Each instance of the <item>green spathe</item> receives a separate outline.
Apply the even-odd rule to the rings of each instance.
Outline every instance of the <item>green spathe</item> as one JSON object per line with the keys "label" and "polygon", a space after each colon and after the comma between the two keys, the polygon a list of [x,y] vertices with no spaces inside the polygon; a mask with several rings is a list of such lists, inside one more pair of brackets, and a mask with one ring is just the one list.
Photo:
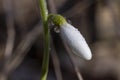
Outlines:
{"label": "green spathe", "polygon": [[56,14],[50,14],[48,18],[48,19],[52,21],[53,23],[54,24],[59,27],[68,22],[66,20],[63,16]]}

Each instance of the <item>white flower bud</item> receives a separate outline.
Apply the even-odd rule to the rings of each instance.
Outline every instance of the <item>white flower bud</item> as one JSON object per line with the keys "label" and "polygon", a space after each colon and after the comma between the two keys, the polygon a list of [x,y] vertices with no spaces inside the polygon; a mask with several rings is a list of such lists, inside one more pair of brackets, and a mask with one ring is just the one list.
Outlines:
{"label": "white flower bud", "polygon": [[60,28],[60,34],[62,38],[65,42],[66,44],[67,42],[67,44],[73,52],[74,53],[79,56],[85,58],[86,60],[90,60],[92,57],[91,51],[89,47],[84,38],[78,30],[79,29],[77,29],[70,24],[69,23],[65,23],[61,25]]}

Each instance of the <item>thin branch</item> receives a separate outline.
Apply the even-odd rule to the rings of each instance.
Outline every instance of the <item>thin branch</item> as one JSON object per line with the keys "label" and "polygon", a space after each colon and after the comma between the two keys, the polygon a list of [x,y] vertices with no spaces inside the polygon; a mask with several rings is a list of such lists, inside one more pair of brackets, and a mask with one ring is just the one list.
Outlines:
{"label": "thin branch", "polygon": [[41,33],[42,35],[42,30],[43,30],[40,24],[40,23],[36,25],[33,30],[28,33],[21,41],[16,49],[13,54],[14,54],[11,58],[7,63],[7,65],[9,65],[7,68],[7,72],[9,73],[17,68],[23,60],[25,56],[29,50],[32,46],[35,41],[40,35]]}
{"label": "thin branch", "polygon": [[[23,60],[25,56],[29,50],[32,46],[35,41],[40,35],[40,33],[41,35],[43,30],[40,24],[39,22],[33,29],[33,30],[28,33],[21,41],[16,49],[13,53],[15,55],[10,56],[12,57],[8,59],[6,63],[6,68],[5,68],[8,75],[18,67]],[[0,78],[5,78],[4,74],[3,77]],[[1,80],[6,80],[4,79],[0,79]]]}
{"label": "thin branch", "polygon": [[3,5],[4,3],[4,8],[6,15],[7,19],[6,17],[7,31],[7,36],[8,34],[6,45],[5,55],[6,57],[10,57],[12,53],[14,45],[15,35],[14,23],[13,14],[12,5],[12,1],[10,0],[4,0]]}
{"label": "thin branch", "polygon": [[120,37],[120,21],[118,16],[117,16],[113,7],[113,0],[108,0],[110,1],[105,0],[107,1],[107,5],[109,8],[110,9],[112,18],[114,21],[115,28],[117,33],[117,37]]}
{"label": "thin branch", "polygon": [[73,66],[79,80],[83,80],[82,76],[76,63],[75,64],[75,60],[72,54],[72,51],[71,53],[67,45],[64,43],[64,45],[68,53],[70,60],[72,64],[72,66]]}
{"label": "thin branch", "polygon": [[56,6],[54,0],[47,0],[50,13],[57,13]]}
{"label": "thin branch", "polygon": [[57,54],[52,41],[51,42],[52,45],[50,46],[52,47],[51,51],[51,55],[54,67],[54,68],[56,75],[57,80],[63,80],[61,71],[60,66],[60,62]]}
{"label": "thin branch", "polygon": [[[62,13],[65,17],[70,18],[80,14],[85,10],[89,8],[89,6],[91,6],[94,2],[93,1],[89,1],[89,2],[85,0],[81,1],[83,2],[80,1],[69,10],[63,13]],[[73,14],[70,14],[71,13]]]}
{"label": "thin branch", "polygon": [[6,70],[6,68],[9,66],[6,64],[10,57],[11,57],[14,45],[15,35],[14,23],[13,14],[13,3],[12,5],[13,1],[11,0],[3,0],[3,7],[6,14],[6,19],[7,33],[7,39],[5,51],[4,56],[4,60],[2,72],[1,80],[7,80],[7,76],[8,74]]}
{"label": "thin branch", "polygon": [[[52,39],[53,37],[51,39],[51,47],[52,47],[51,51],[51,55],[53,63],[56,76],[57,80],[63,80],[62,73],[60,67],[60,62],[57,54],[55,49],[54,44]],[[56,6],[54,0],[47,0],[48,2],[49,11],[52,13],[57,13],[56,8]]]}

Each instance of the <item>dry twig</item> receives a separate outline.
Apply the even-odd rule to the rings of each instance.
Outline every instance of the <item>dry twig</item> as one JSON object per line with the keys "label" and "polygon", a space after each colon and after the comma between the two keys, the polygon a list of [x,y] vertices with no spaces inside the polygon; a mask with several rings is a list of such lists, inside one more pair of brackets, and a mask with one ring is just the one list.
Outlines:
{"label": "dry twig", "polygon": [[10,58],[12,54],[14,45],[15,35],[14,23],[13,14],[13,7],[12,0],[3,0],[3,7],[6,14],[6,22],[7,26],[6,24],[7,28],[7,39],[5,51],[4,56],[3,67],[1,75],[0,80],[7,80],[7,76],[8,74],[6,70],[7,66],[8,68],[7,62]]}
{"label": "dry twig", "polygon": [[[51,40],[51,48],[52,46],[51,55],[52,59],[55,71],[57,80],[63,80],[61,71],[60,66],[60,60],[59,62],[58,56],[54,47],[54,44],[52,38]],[[49,11],[52,13],[57,13],[56,8],[54,1],[55,0],[48,0]]]}

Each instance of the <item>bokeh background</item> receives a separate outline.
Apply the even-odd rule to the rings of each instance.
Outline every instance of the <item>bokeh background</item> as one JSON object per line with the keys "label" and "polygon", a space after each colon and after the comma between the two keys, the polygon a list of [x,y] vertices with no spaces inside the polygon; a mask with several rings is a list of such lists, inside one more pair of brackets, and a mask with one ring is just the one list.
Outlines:
{"label": "bokeh background", "polygon": [[[55,33],[53,29],[53,26],[50,26],[51,32],[51,36],[50,59],[48,79],[49,80],[120,80],[120,39],[119,41],[120,35],[120,1],[118,0],[47,0],[47,4],[49,12],[50,13],[58,13],[64,16],[68,21],[71,24],[78,28],[85,38],[91,49],[93,56],[92,60],[88,61],[85,60],[73,54],[66,44],[62,41],[59,35],[59,33]],[[0,0],[0,80],[40,80],[41,68],[42,61],[43,55],[43,41],[44,43],[43,36],[43,31],[40,14],[39,5],[39,1],[37,0]]]}

